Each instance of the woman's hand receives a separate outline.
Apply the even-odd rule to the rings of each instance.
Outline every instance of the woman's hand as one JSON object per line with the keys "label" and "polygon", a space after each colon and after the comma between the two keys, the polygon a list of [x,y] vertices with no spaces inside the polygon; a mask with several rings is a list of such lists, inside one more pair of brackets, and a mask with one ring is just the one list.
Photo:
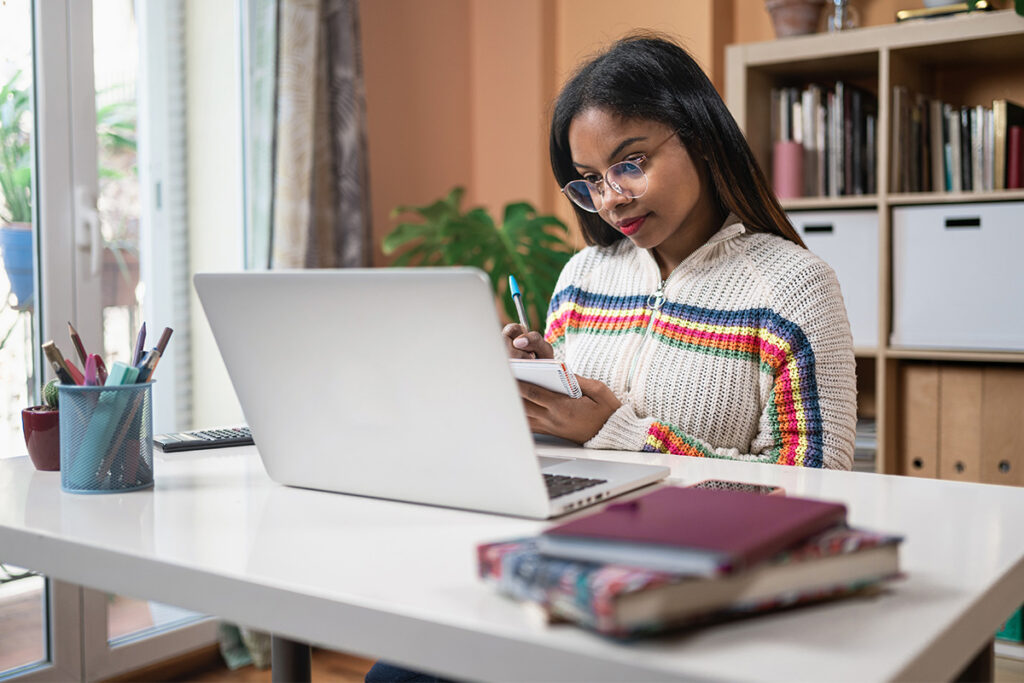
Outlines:
{"label": "woman's hand", "polygon": [[534,331],[526,331],[522,324],[510,323],[503,328],[502,334],[508,354],[510,358],[529,358],[552,359],[554,355],[552,346],[545,341],[541,333]]}
{"label": "woman's hand", "polygon": [[611,415],[620,407],[621,403],[611,390],[601,381],[576,376],[584,395],[581,399],[574,399],[563,394],[550,391],[534,384],[519,382],[520,390],[530,427],[532,432],[557,436],[582,444],[591,439],[600,430]]}

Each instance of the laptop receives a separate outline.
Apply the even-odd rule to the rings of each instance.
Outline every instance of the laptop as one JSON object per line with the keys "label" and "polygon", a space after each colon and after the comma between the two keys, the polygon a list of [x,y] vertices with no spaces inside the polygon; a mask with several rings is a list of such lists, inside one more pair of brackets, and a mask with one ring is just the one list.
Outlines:
{"label": "laptop", "polygon": [[584,459],[538,458],[500,332],[494,297],[485,273],[475,268],[384,268],[195,274],[194,283],[266,471],[273,480],[286,485],[425,504],[543,519],[570,512],[662,479],[670,472],[667,467]]}

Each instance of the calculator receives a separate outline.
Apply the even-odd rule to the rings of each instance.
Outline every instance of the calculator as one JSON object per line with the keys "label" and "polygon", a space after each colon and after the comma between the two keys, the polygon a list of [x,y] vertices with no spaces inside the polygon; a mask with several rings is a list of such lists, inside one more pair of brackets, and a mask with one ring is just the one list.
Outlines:
{"label": "calculator", "polygon": [[153,440],[164,452],[168,452],[203,449],[250,445],[254,444],[250,429],[246,426],[240,426],[182,432],[156,435]]}

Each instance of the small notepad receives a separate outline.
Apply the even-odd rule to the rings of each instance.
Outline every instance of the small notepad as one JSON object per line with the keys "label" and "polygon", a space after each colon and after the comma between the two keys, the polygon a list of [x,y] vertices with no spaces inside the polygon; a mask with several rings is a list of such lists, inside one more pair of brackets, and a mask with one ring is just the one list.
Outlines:
{"label": "small notepad", "polygon": [[509,359],[510,365],[515,379],[538,385],[549,390],[562,393],[573,398],[580,398],[583,394],[574,374],[570,372],[563,362],[551,359]]}

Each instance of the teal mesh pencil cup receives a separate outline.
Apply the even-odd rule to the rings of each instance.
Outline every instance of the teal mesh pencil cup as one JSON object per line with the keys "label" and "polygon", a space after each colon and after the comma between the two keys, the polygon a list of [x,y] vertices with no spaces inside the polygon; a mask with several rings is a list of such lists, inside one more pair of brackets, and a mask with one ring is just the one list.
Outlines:
{"label": "teal mesh pencil cup", "polygon": [[152,487],[153,477],[152,382],[114,386],[87,386],[59,385],[60,425],[61,435],[60,454],[62,490],[74,493],[93,494],[122,492]]}

